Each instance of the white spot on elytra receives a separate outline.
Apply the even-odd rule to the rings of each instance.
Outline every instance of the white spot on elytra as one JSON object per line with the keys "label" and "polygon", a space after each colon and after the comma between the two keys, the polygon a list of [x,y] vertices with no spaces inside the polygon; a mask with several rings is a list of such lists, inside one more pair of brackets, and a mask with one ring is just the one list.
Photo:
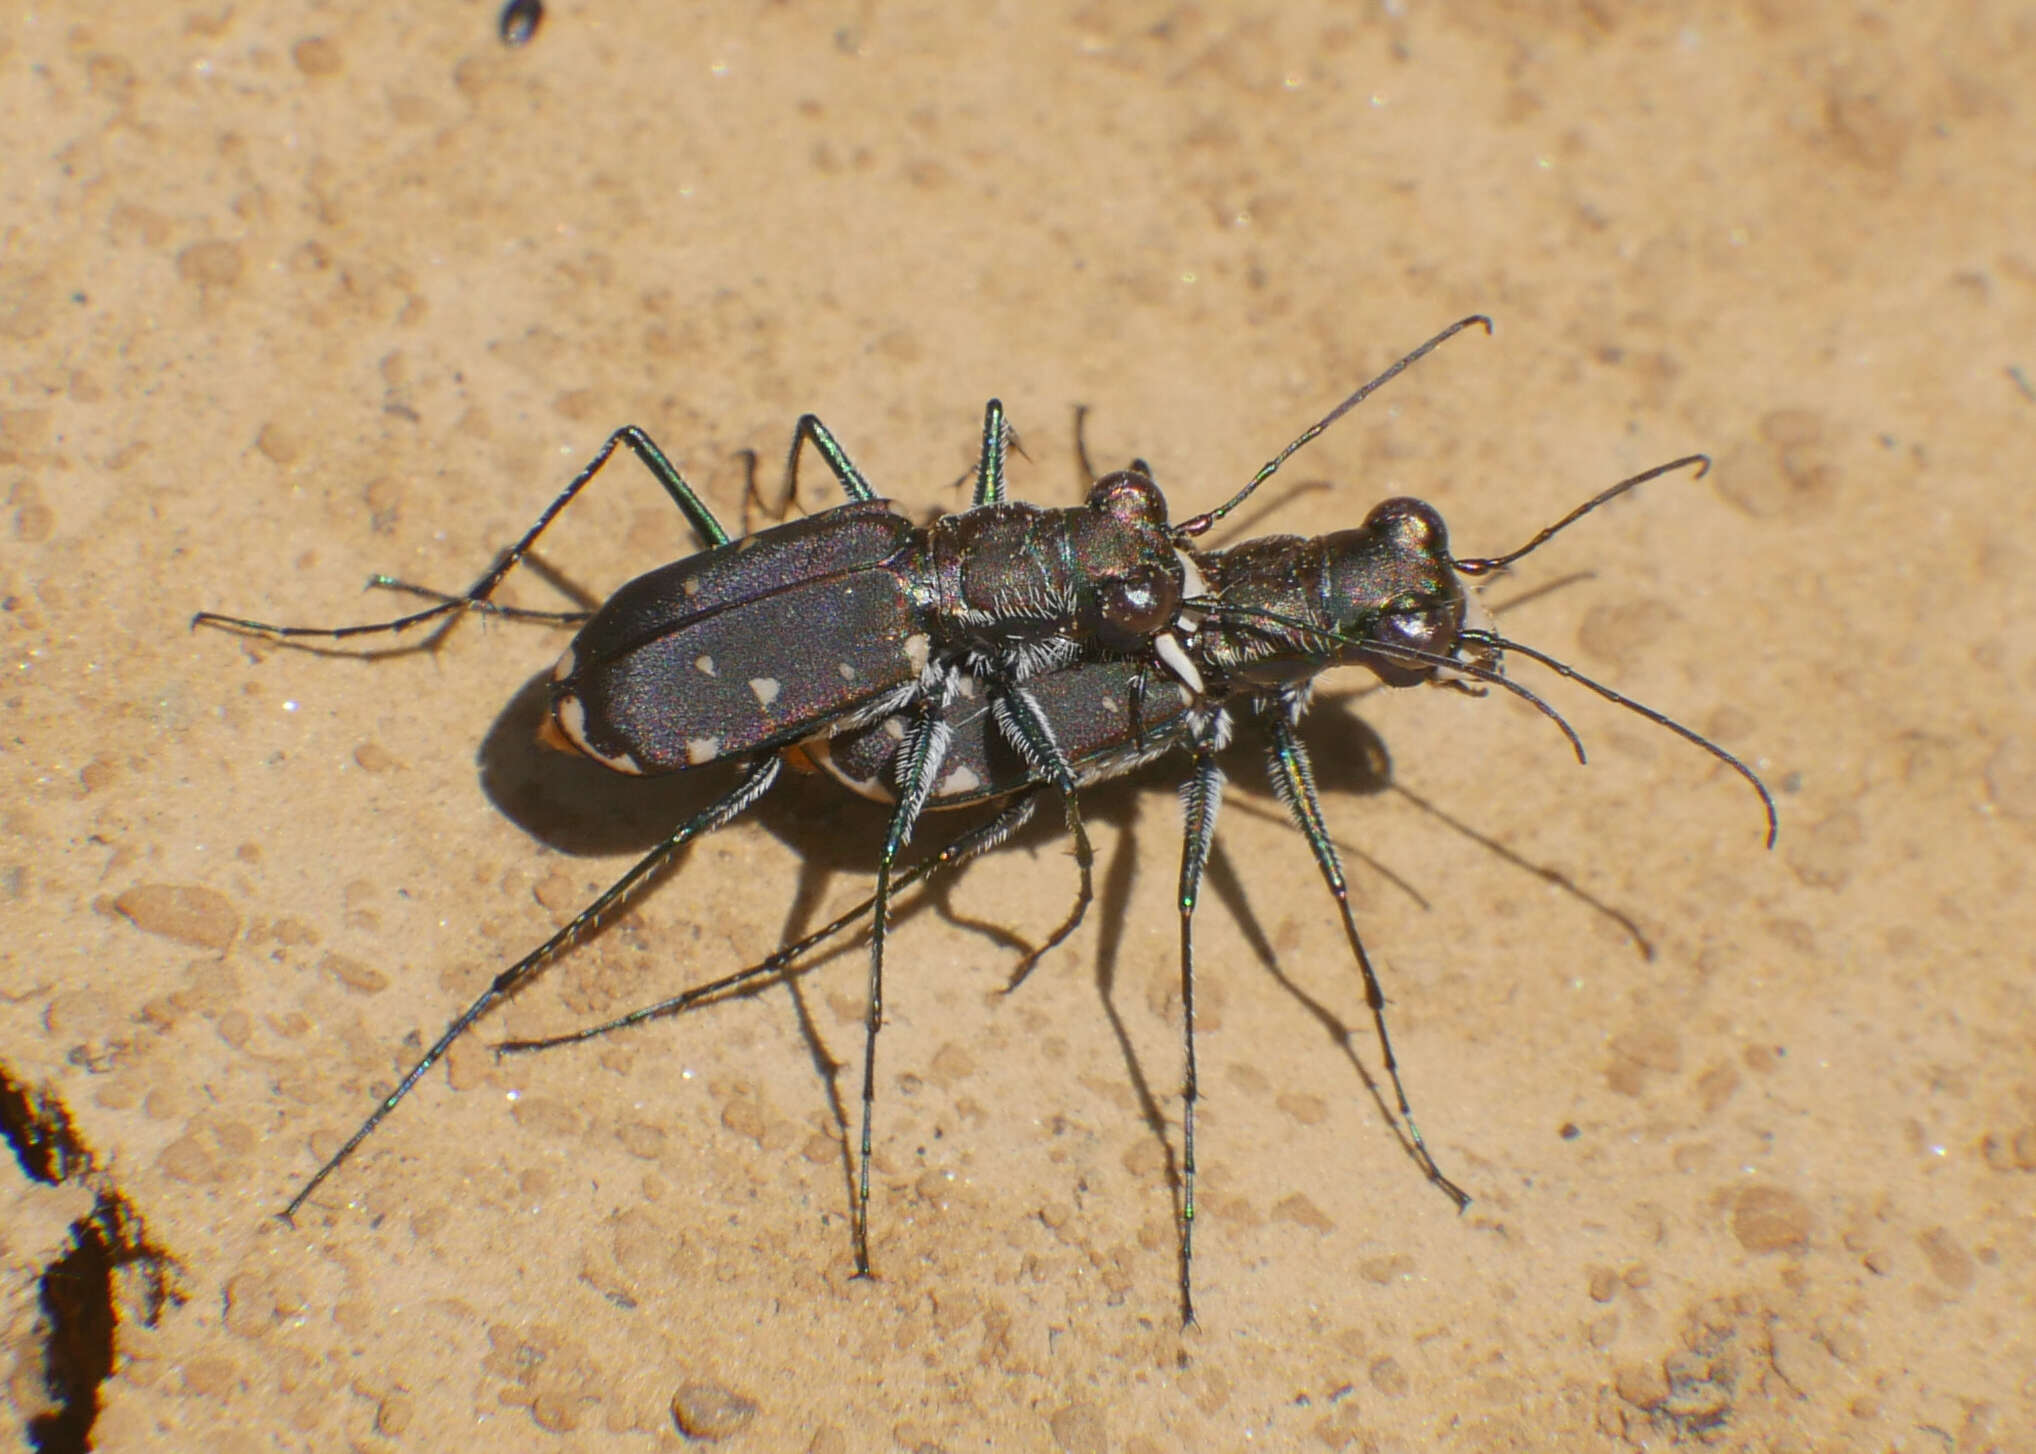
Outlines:
{"label": "white spot on elytra", "polygon": [[782,692],[781,683],[775,678],[751,678],[748,683],[760,706],[766,709],[770,708]]}
{"label": "white spot on elytra", "polygon": [[976,790],[981,784],[981,779],[975,771],[966,765],[957,765],[948,772],[939,785],[938,792],[940,796],[959,796]]}
{"label": "white spot on elytra", "polygon": [[906,636],[903,647],[908,663],[915,674],[923,672],[930,658],[930,638],[921,632]]}
{"label": "white spot on elytra", "polygon": [[689,738],[686,745],[688,765],[698,766],[714,760],[719,755],[720,749],[719,739],[712,737]]}
{"label": "white spot on elytra", "polygon": [[585,742],[585,712],[583,703],[576,696],[562,696],[553,703],[554,715],[568,741],[581,751],[588,751]]}
{"label": "white spot on elytra", "polygon": [[802,747],[815,764],[847,788],[861,796],[878,802],[894,802],[895,797],[885,782],[853,777],[833,756],[829,745],[824,738],[808,740]]}
{"label": "white spot on elytra", "polygon": [[587,740],[585,706],[578,697],[567,695],[557,699],[553,705],[554,718],[567,741],[576,749],[612,770],[631,775],[641,775],[643,769],[629,753],[623,752],[611,755],[598,750]]}
{"label": "white spot on elytra", "polygon": [[716,666],[711,655],[703,654],[695,658],[693,663],[696,670],[709,677],[717,676]]}
{"label": "white spot on elytra", "polygon": [[681,582],[681,589],[684,595],[691,597],[697,596],[701,589],[701,583],[697,577],[686,577]]}
{"label": "white spot on elytra", "polygon": [[844,681],[853,681],[857,677],[856,669],[850,662],[842,661],[837,664],[837,672]]}

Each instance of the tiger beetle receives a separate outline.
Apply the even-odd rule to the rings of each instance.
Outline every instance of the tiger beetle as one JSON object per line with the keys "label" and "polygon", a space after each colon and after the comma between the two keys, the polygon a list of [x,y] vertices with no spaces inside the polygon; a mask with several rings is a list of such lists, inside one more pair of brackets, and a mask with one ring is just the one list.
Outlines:
{"label": "tiger beetle", "polygon": [[289,1220],[481,1015],[599,922],[689,841],[738,817],[771,787],[794,749],[870,723],[901,724],[887,786],[894,807],[879,859],[873,905],[853,1234],[855,1274],[869,1276],[868,1211],[877,1035],[882,1023],[882,975],[894,868],[929,800],[971,797],[973,765],[949,761],[958,707],[983,696],[996,729],[1040,783],[1061,793],[1080,878],[1075,906],[1051,943],[1071,935],[1092,900],[1092,855],[1076,804],[1078,776],[1030,684],[1090,660],[1135,659],[1198,699],[1205,687],[1189,649],[1207,592],[1190,542],[1237,508],[1293,454],[1382,385],[1456,333],[1487,318],[1463,318],[1393,364],[1290,443],[1225,504],[1174,526],[1148,470],[1117,471],[1095,482],[1083,506],[1056,509],[1006,501],[1004,473],[1011,436],[1000,401],[987,404],[971,507],[922,528],[889,508],[816,415],[798,420],[786,468],[793,492],[802,451],[811,444],[848,497],[848,504],[734,540],[671,460],[635,425],[617,430],[513,546],[466,592],[389,621],[337,627],[286,626],[201,611],[192,622],[285,642],[390,634],[493,606],[494,591],[620,446],[635,453],[709,547],[627,583],[584,621],[550,680],[547,738],[626,775],[665,774],[734,758],[743,763],[736,786],[679,826],[556,934],[493,979],[291,1199],[281,1215]]}
{"label": "tiger beetle", "polygon": [[[1353,916],[1341,863],[1322,814],[1310,757],[1296,730],[1317,675],[1334,666],[1362,665],[1394,688],[1433,682],[1480,695],[1493,686],[1521,697],[1557,723],[1581,764],[1585,749],[1568,723],[1541,698],[1504,675],[1504,654],[1517,653],[1694,743],[1744,778],[1760,797],[1770,849],[1778,832],[1774,800],[1756,774],[1734,755],[1684,725],[1499,632],[1469,582],[1502,571],[1599,506],[1655,478],[1710,461],[1695,454],[1637,474],[1605,490],[1506,556],[1453,558],[1441,516],[1422,501],[1400,497],[1379,503],[1358,528],[1315,538],[1273,535],[1197,555],[1209,596],[1187,603],[1203,615],[1189,646],[1204,686],[1195,694],[1134,659],[1086,661],[1030,682],[1030,689],[1082,787],[1129,772],[1179,746],[1192,758],[1182,792],[1186,820],[1179,886],[1184,1063],[1178,1292],[1184,1323],[1194,1322],[1192,1269],[1195,1210],[1197,1072],[1193,918],[1212,845],[1224,776],[1216,761],[1241,720],[1263,736],[1271,787],[1305,838],[1339,910],[1412,1154],[1427,1178],[1464,1210],[1471,1198],[1438,1168],[1413,1117],[1386,1027],[1384,993]],[[1011,799],[995,816],[901,873],[897,887],[960,864],[1002,843],[1031,818],[1045,780],[1003,742],[984,707],[956,717],[948,761],[966,769],[964,789],[937,793],[929,807]],[[600,1024],[545,1039],[504,1042],[498,1052],[523,1052],[575,1043],[727,998],[787,974],[810,949],[859,922],[875,902],[868,900],[758,964]],[[888,717],[807,746],[850,784],[880,784],[892,775],[906,730],[902,719]],[[1013,986],[1066,934],[1059,931],[1021,961]]]}

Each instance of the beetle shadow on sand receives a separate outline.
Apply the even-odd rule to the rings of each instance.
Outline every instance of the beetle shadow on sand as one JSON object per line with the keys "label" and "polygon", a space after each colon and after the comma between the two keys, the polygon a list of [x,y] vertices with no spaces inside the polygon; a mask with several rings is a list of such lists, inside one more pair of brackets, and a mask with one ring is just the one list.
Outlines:
{"label": "beetle shadow on sand", "polygon": [[[542,844],[575,857],[645,854],[731,785],[725,772],[634,778],[540,744],[537,734],[546,710],[547,673],[539,673],[519,690],[490,727],[478,754],[482,788],[499,811]],[[1155,787],[1177,785],[1187,760],[1176,752],[1125,778],[1099,784],[1081,795],[1082,817],[1091,828],[1113,829],[1096,866],[1096,899],[1088,912],[1100,925],[1093,970],[1100,1001],[1119,1046],[1142,1119],[1164,1149],[1167,1176],[1178,1198],[1181,1179],[1164,1112],[1171,1072],[1154,1077],[1140,1061],[1114,998],[1124,937],[1138,882],[1147,876],[1132,828],[1155,796]],[[839,872],[869,880],[887,820],[888,807],[850,795],[832,780],[788,771],[745,817],[793,849],[800,865],[783,920],[781,942],[792,943],[816,926]],[[784,983],[841,1136],[845,1186],[852,1197],[851,1110],[842,1081],[843,1062],[829,1052],[801,983],[807,973],[867,944],[867,916],[855,928],[784,969],[730,992],[745,997]],[[1391,781],[1384,743],[1356,716],[1334,711],[1314,735],[1337,742],[1318,762],[1318,785],[1334,799],[1379,793]],[[1010,955],[1009,989],[1016,989],[1038,943],[1011,922],[968,914],[953,902],[966,873],[947,873],[897,898],[892,923],[901,926],[928,909]],[[1258,960],[1334,1035],[1347,1042],[1349,1033],[1333,1013],[1284,976],[1267,935],[1221,847],[1220,838],[1208,875],[1208,892],[1235,914]],[[1230,810],[1280,817],[1251,744],[1241,744],[1225,756]],[[1048,794],[1031,822],[994,852],[1070,855],[1061,804]],[[928,853],[995,810],[986,805],[951,813],[929,814],[920,827],[918,853]],[[659,878],[682,872],[688,855],[681,852]],[[1170,883],[1179,865],[1171,857],[1158,873]],[[1069,904],[1075,882],[1070,862]]]}
{"label": "beetle shadow on sand", "polygon": [[[545,845],[571,856],[644,854],[730,785],[722,773],[633,778],[540,745],[536,732],[545,712],[545,673],[520,690],[492,725],[479,754],[483,789],[501,812]],[[1096,867],[1095,981],[1143,1120],[1162,1147],[1168,1180],[1178,1199],[1182,1181],[1163,1106],[1175,1093],[1142,1065],[1114,1000],[1119,964],[1136,882],[1154,872],[1169,884],[1178,870],[1177,856],[1149,868],[1140,864],[1134,825],[1161,786],[1180,782],[1186,759],[1177,753],[1082,794],[1083,821],[1117,829]],[[793,849],[801,865],[785,913],[781,942],[792,943],[814,928],[836,873],[870,877],[889,809],[845,792],[831,780],[788,770],[746,817]],[[1579,898],[1626,929],[1644,957],[1653,953],[1630,918],[1586,895],[1557,871],[1525,859],[1394,782],[1389,749],[1354,709],[1364,692],[1321,697],[1306,723],[1318,787],[1331,806],[1393,791],[1441,823]],[[1252,955],[1344,1054],[1407,1155],[1418,1160],[1413,1145],[1362,1056],[1368,1033],[1287,974],[1218,831],[1205,882],[1204,913],[1213,897],[1233,916]],[[781,983],[788,989],[810,1055],[827,1088],[852,1197],[851,1117],[840,1079],[845,1064],[830,1054],[800,983],[807,973],[867,945],[867,916],[857,927],[781,969],[729,992],[747,998]],[[950,873],[900,895],[893,908],[894,926],[929,911],[992,942],[1021,967],[1037,944],[1007,922],[971,916],[954,906],[953,891],[966,875]],[[1301,863],[1309,862],[1307,846],[1267,786],[1262,747],[1248,731],[1225,753],[1226,811],[1271,819],[1288,828]],[[994,852],[1069,853],[1060,804],[1047,794],[1033,820]],[[921,824],[919,853],[930,852],[992,810],[931,814]],[[1421,891],[1377,859],[1339,838],[1340,855],[1427,907]],[[660,877],[682,871],[687,855],[680,853]],[[1336,913],[1325,886],[1322,911],[1333,925]]]}
{"label": "beetle shadow on sand", "polygon": [[[528,681],[493,722],[478,754],[482,788],[501,813],[543,844],[569,856],[644,855],[733,784],[730,773],[711,772],[635,778],[539,743],[548,672]],[[1162,1148],[1164,1171],[1178,1208],[1184,1182],[1164,1107],[1178,1095],[1176,1066],[1148,1074],[1114,998],[1126,927],[1133,912],[1164,912],[1180,863],[1175,853],[1159,864],[1141,864],[1134,826],[1158,797],[1174,816],[1173,792],[1186,771],[1186,754],[1174,751],[1134,773],[1084,790],[1080,808],[1085,824],[1113,829],[1095,865],[1095,985],[1120,1051],[1141,1119]],[[740,821],[753,822],[791,848],[800,864],[784,917],[780,943],[792,944],[816,928],[837,873],[870,882],[890,809],[847,792],[830,778],[789,770]],[[1623,929],[1646,959],[1654,952],[1630,917],[1592,897],[1557,870],[1526,859],[1394,781],[1387,744],[1356,712],[1368,690],[1320,695],[1303,728],[1329,818],[1348,818],[1351,801],[1393,792],[1435,820],[1576,898]],[[1205,878],[1202,913],[1216,900],[1232,915],[1251,955],[1342,1052],[1405,1154],[1419,1166],[1417,1149],[1365,1057],[1376,1052],[1366,1015],[1353,1021],[1288,973],[1224,844],[1220,826]],[[807,973],[867,946],[867,913],[855,925],[776,971],[688,1007],[696,1008],[785,986],[838,1129],[845,1196],[854,1201],[853,1113],[842,1075],[848,1064],[830,1053],[802,983]],[[893,904],[894,928],[929,910],[1010,954],[1013,970],[1004,989],[1018,990],[1039,942],[1008,922],[968,915],[952,902],[967,869],[903,891]],[[1267,818],[1287,829],[1299,867],[1313,862],[1308,846],[1268,787],[1262,742],[1247,729],[1224,754],[1225,812]],[[1059,799],[1044,793],[1033,820],[993,853],[1071,855]],[[995,811],[981,804],[972,810],[927,814],[908,860],[930,853]],[[1386,881],[1425,911],[1427,898],[1388,866],[1338,836],[1336,845],[1347,866]],[[1322,915],[1331,933],[1339,916],[1325,885],[1320,891]],[[1149,882],[1140,905],[1135,886],[1156,876],[1169,890],[1160,901]],[[690,855],[681,851],[656,880],[682,872]],[[1350,987],[1361,983],[1346,950],[1340,951]],[[1069,904],[1076,878],[1069,858]]]}

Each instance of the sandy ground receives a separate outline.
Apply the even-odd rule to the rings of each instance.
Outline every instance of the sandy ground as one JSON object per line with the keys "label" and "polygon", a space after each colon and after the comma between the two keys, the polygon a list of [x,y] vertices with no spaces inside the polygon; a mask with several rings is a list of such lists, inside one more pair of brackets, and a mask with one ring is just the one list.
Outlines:
{"label": "sandy ground", "polygon": [[[5,718],[0,740],[0,1053],[16,1159],[0,1177],[8,1437],[55,1449],[675,1448],[674,1395],[697,1432],[767,1450],[2036,1449],[2036,1026],[2028,865],[2036,820],[2036,481],[2036,33],[2025,6],[1378,5],[961,7],[558,0],[532,45],[506,50],[481,3],[37,6],[0,14],[0,469]],[[1021,494],[1073,502],[1075,405],[1099,462],[1149,458],[1180,513],[1210,505],[1373,369],[1474,309],[1498,332],[1454,341],[1299,457],[1241,529],[1322,532],[1403,491],[1432,500],[1466,552],[1497,553],[1620,476],[1697,448],[1719,460],[1591,518],[1494,589],[1509,630],[1689,722],[1756,764],[1782,804],[1773,854],[1745,785],[1671,736],[1522,665],[1585,735],[1588,770],[1520,704],[1331,679],[1308,727],[1425,1133],[1476,1202],[1462,1218],[1418,1175],[1360,1074],[1378,1062],[1347,948],[1304,848],[1241,757],[1204,920],[1201,1325],[1183,1333],[1175,1308],[1177,762],[1093,796],[1103,898],[1087,929],[1011,997],[996,992],[1072,891],[1063,836],[1046,830],[979,866],[898,929],[878,1099],[873,1282],[851,1280],[840,1098],[857,1086],[864,959],[846,952],[787,988],[586,1048],[495,1066],[486,1042],[567,1027],[737,967],[865,891],[881,815],[809,780],[697,849],[618,926],[486,1023],[288,1227],[272,1215],[448,1016],[717,784],[634,786],[526,749],[517,697],[561,646],[543,627],[467,622],[436,654],[339,661],[185,629],[201,606],[303,622],[374,619],[370,571],[461,588],[621,422],[645,425],[733,518],[749,449],[771,470],[800,411],[818,411],[881,487],[918,510],[952,506],[993,393],[1022,429]],[[631,463],[574,507],[546,548],[558,572],[596,593],[689,547],[677,514]],[[44,1388],[56,1307],[72,1405]],[[506,598],[560,604],[534,576]]]}

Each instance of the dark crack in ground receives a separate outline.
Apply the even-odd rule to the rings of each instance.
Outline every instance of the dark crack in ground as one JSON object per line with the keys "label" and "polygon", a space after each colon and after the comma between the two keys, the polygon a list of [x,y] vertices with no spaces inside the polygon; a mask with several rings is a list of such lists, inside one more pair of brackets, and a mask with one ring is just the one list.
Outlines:
{"label": "dark crack in ground", "polygon": [[182,1302],[175,1259],[151,1239],[141,1216],[101,1171],[59,1097],[47,1087],[32,1087],[0,1065],[0,1131],[26,1176],[42,1185],[57,1186],[79,1180],[93,1192],[92,1210],[72,1222],[65,1245],[38,1278],[38,1310],[28,1362],[37,1363],[46,1402],[25,1411],[27,1445],[41,1454],[76,1454],[93,1448],[92,1434],[100,1409],[100,1390],[114,1368],[118,1327],[125,1318],[153,1327],[166,1307]]}

